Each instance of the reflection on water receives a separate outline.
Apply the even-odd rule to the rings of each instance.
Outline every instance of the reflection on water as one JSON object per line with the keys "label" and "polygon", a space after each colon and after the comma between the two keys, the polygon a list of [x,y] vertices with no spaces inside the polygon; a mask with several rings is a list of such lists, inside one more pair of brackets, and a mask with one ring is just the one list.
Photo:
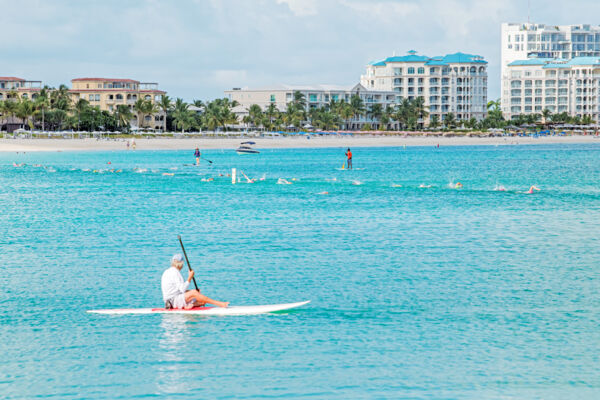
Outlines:
{"label": "reflection on water", "polygon": [[185,392],[189,386],[188,381],[189,377],[186,369],[182,367],[181,362],[183,362],[187,353],[191,350],[187,348],[190,333],[187,326],[189,318],[185,315],[161,315],[160,329],[162,333],[159,339],[159,349],[158,360],[159,364],[156,382],[158,392],[170,394]]}

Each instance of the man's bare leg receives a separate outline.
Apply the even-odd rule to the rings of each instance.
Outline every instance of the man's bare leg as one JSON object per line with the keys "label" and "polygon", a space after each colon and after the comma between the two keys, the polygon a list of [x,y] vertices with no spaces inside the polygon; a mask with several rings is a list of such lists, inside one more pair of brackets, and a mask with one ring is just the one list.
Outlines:
{"label": "man's bare leg", "polygon": [[199,291],[195,290],[190,290],[185,293],[185,297],[186,303],[190,303],[192,299],[196,299],[196,303],[203,304],[212,304],[219,307],[227,307],[229,304],[229,302],[223,302],[215,300],[203,295]]}

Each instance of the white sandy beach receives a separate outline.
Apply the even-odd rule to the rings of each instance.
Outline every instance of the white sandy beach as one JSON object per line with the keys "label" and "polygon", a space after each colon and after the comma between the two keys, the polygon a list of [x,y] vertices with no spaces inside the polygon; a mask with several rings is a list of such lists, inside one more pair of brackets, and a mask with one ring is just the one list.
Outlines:
{"label": "white sandy beach", "polygon": [[[588,135],[575,135],[573,136],[555,136],[534,138],[530,137],[434,137],[412,136],[408,137],[396,136],[358,136],[322,137],[312,136],[309,140],[305,137],[255,138],[250,139],[236,138],[196,138],[170,139],[166,138],[146,139],[135,139],[136,145],[136,150],[169,150],[192,149],[196,147],[203,149],[236,149],[241,141],[250,140],[256,142],[255,148],[298,148],[349,147],[380,147],[405,146],[437,146],[479,145],[544,144],[561,143],[565,144],[584,143],[600,143],[600,137]],[[57,151],[89,151],[126,150],[126,139],[108,140],[84,139],[0,139],[0,152]]]}

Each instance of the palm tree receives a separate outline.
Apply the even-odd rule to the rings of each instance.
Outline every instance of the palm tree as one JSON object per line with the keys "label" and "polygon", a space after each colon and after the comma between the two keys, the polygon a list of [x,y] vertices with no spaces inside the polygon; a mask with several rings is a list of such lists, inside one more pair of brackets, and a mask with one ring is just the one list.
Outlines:
{"label": "palm tree", "polygon": [[59,109],[65,111],[69,111],[71,107],[71,99],[67,85],[61,84],[58,89],[52,91],[50,95],[51,107],[55,109]]}
{"label": "palm tree", "polygon": [[18,103],[16,109],[16,116],[22,120],[23,125],[28,124],[30,129],[33,129],[33,123],[28,119],[34,115],[34,111],[35,111],[33,102],[27,99],[21,99]]}
{"label": "palm tree", "polygon": [[413,100],[412,105],[415,116],[420,120],[424,120],[428,117],[429,113],[427,110],[427,106],[425,106],[425,101],[424,97],[420,96]]}
{"label": "palm tree", "polygon": [[550,119],[550,118],[552,114],[550,110],[546,108],[542,110],[543,123],[546,124],[547,124]]}
{"label": "palm tree", "polygon": [[305,110],[306,108],[306,99],[304,94],[299,91],[294,91],[293,96],[292,104],[299,110]]}
{"label": "palm tree", "polygon": [[400,128],[404,128],[408,125],[409,119],[411,119],[413,112],[413,106],[411,100],[407,99],[408,98],[403,98],[399,104],[397,105],[395,110],[393,114],[393,119],[399,123]]}
{"label": "palm tree", "polygon": [[185,102],[181,98],[177,98],[174,106],[173,113],[173,121],[175,124],[176,128],[181,129],[182,133],[186,130],[190,128],[193,122],[193,117],[189,110],[189,104]]}
{"label": "palm tree", "polygon": [[374,104],[373,104],[368,108],[367,115],[368,115],[373,119],[379,121],[381,120],[381,117],[384,111],[382,105],[378,103]]}
{"label": "palm tree", "polygon": [[48,86],[44,86],[40,91],[38,95],[35,99],[35,107],[37,111],[41,112],[42,120],[42,131],[45,131],[45,112],[50,106],[50,100],[48,90]]}
{"label": "palm tree", "polygon": [[158,103],[158,107],[163,111],[165,120],[165,130],[166,128],[166,121],[167,115],[171,110],[173,106],[172,101],[169,96],[165,95],[162,95],[159,102]]}
{"label": "palm tree", "polygon": [[256,104],[253,104],[247,109],[248,113],[247,119],[246,117],[243,117],[247,120],[245,122],[250,124],[254,126],[256,126],[260,125],[263,115],[262,110],[260,106]]}
{"label": "palm tree", "polygon": [[138,128],[142,128],[144,124],[145,118],[147,116],[155,114],[159,109],[157,105],[153,103],[149,100],[138,99],[134,105],[134,110],[141,116],[141,120],[142,121],[138,120]]}
{"label": "palm tree", "polygon": [[437,114],[433,114],[430,120],[429,127],[432,128],[437,128],[440,124],[439,117]]}
{"label": "palm tree", "polygon": [[115,117],[117,121],[117,125],[120,127],[128,127],[129,123],[133,116],[133,114],[131,110],[127,105],[119,104],[116,108],[114,112]]}
{"label": "palm tree", "polygon": [[584,115],[581,121],[581,124],[585,125],[589,125],[594,123],[595,122],[592,116],[585,114],[587,115]]}
{"label": "palm tree", "polygon": [[349,128],[349,120],[353,117],[354,113],[354,110],[353,110],[351,105],[342,100],[339,104],[338,107],[338,113],[340,117],[344,120],[346,127],[347,131]]}
{"label": "palm tree", "polygon": [[0,111],[1,111],[4,118],[5,118],[7,122],[8,124],[8,118],[11,117],[15,117],[17,107],[18,103],[12,99],[8,99],[3,102],[2,103],[2,107]]}
{"label": "palm tree", "polygon": [[355,94],[351,96],[350,101],[350,105],[352,112],[352,116],[353,118],[357,118],[365,114],[366,109],[363,101],[359,95]]}
{"label": "palm tree", "polygon": [[81,116],[84,112],[86,110],[90,107],[89,103],[86,99],[80,98],[75,104],[74,110],[77,115],[78,120],[77,127],[78,132],[80,128]]}
{"label": "palm tree", "polygon": [[271,103],[267,108],[264,113],[268,125],[268,129],[273,129],[273,125],[279,114],[279,111],[275,105],[275,104]]}
{"label": "palm tree", "polygon": [[447,113],[445,117],[443,122],[445,127],[450,129],[454,128],[456,124],[456,120],[454,115],[451,111],[450,113]]}

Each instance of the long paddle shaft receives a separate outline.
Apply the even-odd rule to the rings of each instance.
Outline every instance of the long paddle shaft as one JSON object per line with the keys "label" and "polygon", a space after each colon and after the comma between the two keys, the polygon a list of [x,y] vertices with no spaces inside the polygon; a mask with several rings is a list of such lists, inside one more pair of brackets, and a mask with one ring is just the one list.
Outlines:
{"label": "long paddle shaft", "polygon": [[[186,260],[189,270],[192,271],[185,249],[180,235],[178,235],[178,238]],[[193,280],[196,290],[199,290],[194,275]]]}

